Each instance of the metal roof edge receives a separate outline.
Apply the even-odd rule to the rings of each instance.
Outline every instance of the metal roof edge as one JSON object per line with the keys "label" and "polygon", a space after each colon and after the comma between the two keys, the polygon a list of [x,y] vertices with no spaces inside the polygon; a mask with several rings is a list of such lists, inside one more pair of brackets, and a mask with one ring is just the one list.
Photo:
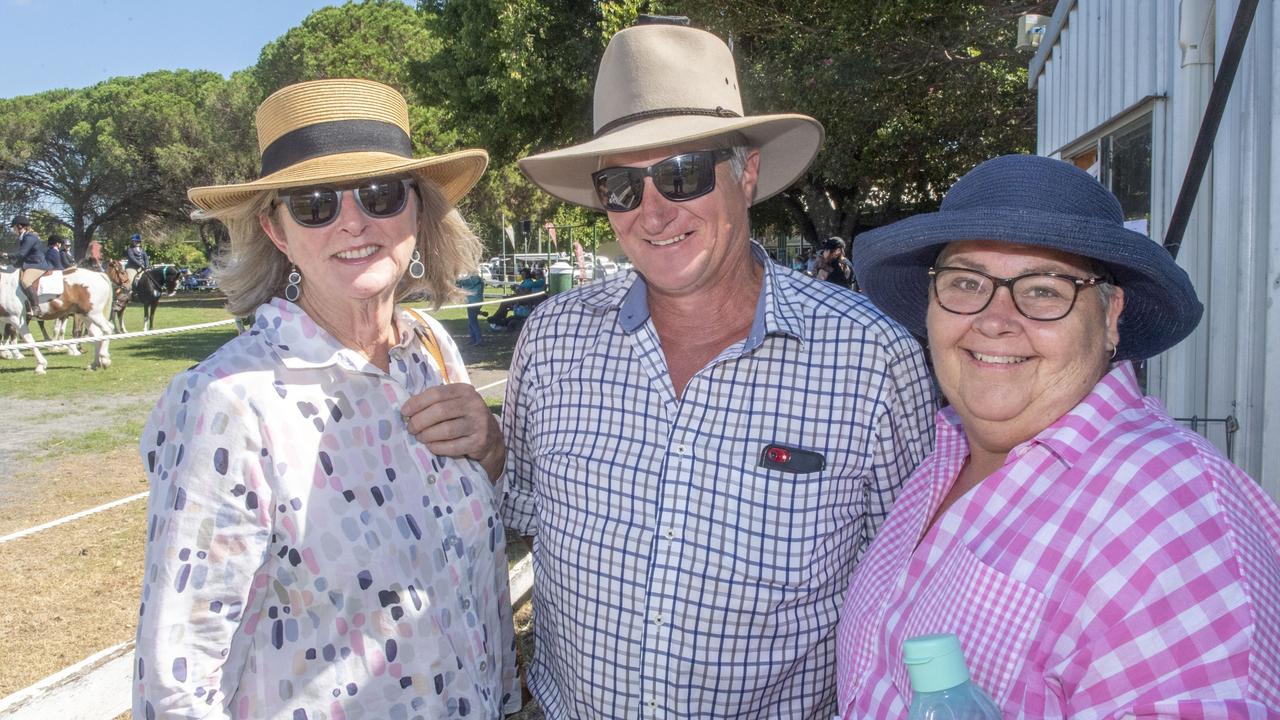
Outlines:
{"label": "metal roof edge", "polygon": [[1035,89],[1039,78],[1050,53],[1067,21],[1070,12],[1077,3],[1077,0],[1060,0],[1055,7],[1051,21],[1039,46],[1029,65],[1028,72],[1028,89]]}

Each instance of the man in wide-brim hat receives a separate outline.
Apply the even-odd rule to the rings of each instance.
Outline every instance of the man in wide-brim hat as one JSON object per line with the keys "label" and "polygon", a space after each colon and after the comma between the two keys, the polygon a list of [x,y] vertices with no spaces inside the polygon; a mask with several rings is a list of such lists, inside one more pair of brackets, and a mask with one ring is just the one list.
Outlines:
{"label": "man in wide-brim hat", "polygon": [[813,161],[824,135],[818,121],[800,114],[745,115],[732,53],[720,39],[702,30],[662,22],[629,28],[611,38],[595,84],[594,137],[583,144],[523,159],[520,166],[536,184],[561,199],[605,212],[634,270],[551,298],[529,319],[513,360],[503,421],[509,449],[505,514],[511,526],[534,536],[536,651],[529,684],[550,718],[653,717],[829,717],[834,709],[834,622],[841,588],[901,482],[929,448],[933,398],[920,350],[907,333],[854,293],[777,265],[750,239],[748,208],[794,184]]}

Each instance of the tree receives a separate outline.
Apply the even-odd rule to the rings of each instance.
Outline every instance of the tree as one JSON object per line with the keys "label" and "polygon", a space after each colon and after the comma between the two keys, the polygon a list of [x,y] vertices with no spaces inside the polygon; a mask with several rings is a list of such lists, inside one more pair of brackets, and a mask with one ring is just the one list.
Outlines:
{"label": "tree", "polygon": [[331,78],[359,78],[377,81],[396,88],[409,99],[413,100],[413,88],[409,82],[410,67],[434,53],[436,44],[420,13],[400,0],[367,0],[323,8],[312,13],[297,26],[263,48],[253,71],[263,97],[286,85],[308,80]]}
{"label": "tree", "polygon": [[847,237],[864,228],[934,207],[950,184],[967,169],[992,155],[1031,150],[1034,135],[1033,98],[1026,88],[1025,57],[1013,50],[1014,19],[1022,12],[1045,9],[1050,3],[1025,0],[854,0],[839,3],[780,0],[619,1],[439,0],[426,3],[441,49],[413,75],[423,95],[450,112],[464,138],[491,149],[498,161],[583,140],[590,135],[590,87],[603,46],[614,31],[632,23],[639,12],[690,15],[692,23],[733,41],[747,113],[802,112],[818,118],[828,131],[824,149],[806,176],[785,194],[752,209],[755,226],[799,231],[811,244],[834,233]]}
{"label": "tree", "polygon": [[26,194],[30,202],[48,209],[73,234],[75,253],[80,254],[98,231],[107,226],[129,226],[186,220],[185,189],[208,171],[208,160],[219,146],[204,119],[205,98],[225,83],[218,74],[199,71],[163,71],[132,78],[115,78],[82,90],[59,90],[0,102],[0,181],[7,194]]}

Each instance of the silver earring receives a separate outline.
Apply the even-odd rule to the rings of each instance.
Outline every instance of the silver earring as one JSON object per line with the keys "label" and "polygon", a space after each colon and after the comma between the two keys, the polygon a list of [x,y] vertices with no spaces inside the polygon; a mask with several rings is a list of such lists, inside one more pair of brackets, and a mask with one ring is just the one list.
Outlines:
{"label": "silver earring", "polygon": [[288,283],[284,291],[284,295],[285,299],[291,302],[296,302],[300,298],[301,292],[300,285],[302,277],[296,265],[291,265],[290,273],[287,278]]}
{"label": "silver earring", "polygon": [[416,248],[413,252],[408,270],[409,276],[414,279],[421,279],[425,274],[425,267],[421,260],[419,251]]}
{"label": "silver earring", "polygon": [[1114,360],[1117,354],[1118,350],[1118,346],[1113,345],[1111,349],[1110,358],[1112,360]]}

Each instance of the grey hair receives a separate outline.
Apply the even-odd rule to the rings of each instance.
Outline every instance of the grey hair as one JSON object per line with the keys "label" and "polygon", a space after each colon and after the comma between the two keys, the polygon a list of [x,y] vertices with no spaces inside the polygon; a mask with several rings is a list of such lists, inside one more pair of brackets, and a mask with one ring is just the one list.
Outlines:
{"label": "grey hair", "polygon": [[1094,287],[1098,290],[1101,301],[1104,316],[1109,313],[1110,304],[1117,294],[1118,287],[1109,281],[1102,281],[1097,283]]}
{"label": "grey hair", "polygon": [[[283,295],[291,265],[287,256],[277,248],[262,228],[260,218],[265,217],[279,228],[279,221],[273,210],[276,191],[263,191],[243,202],[201,216],[221,221],[227,228],[231,239],[229,252],[214,262],[214,277],[226,296],[227,311],[238,317],[248,315],[273,297]],[[438,187],[421,176],[417,176],[418,218],[415,249],[419,252],[426,271],[423,278],[403,277],[394,296],[397,302],[410,295],[426,295],[435,309],[456,294],[455,279],[462,274],[477,267],[482,253],[482,244],[454,206],[449,203]]]}

